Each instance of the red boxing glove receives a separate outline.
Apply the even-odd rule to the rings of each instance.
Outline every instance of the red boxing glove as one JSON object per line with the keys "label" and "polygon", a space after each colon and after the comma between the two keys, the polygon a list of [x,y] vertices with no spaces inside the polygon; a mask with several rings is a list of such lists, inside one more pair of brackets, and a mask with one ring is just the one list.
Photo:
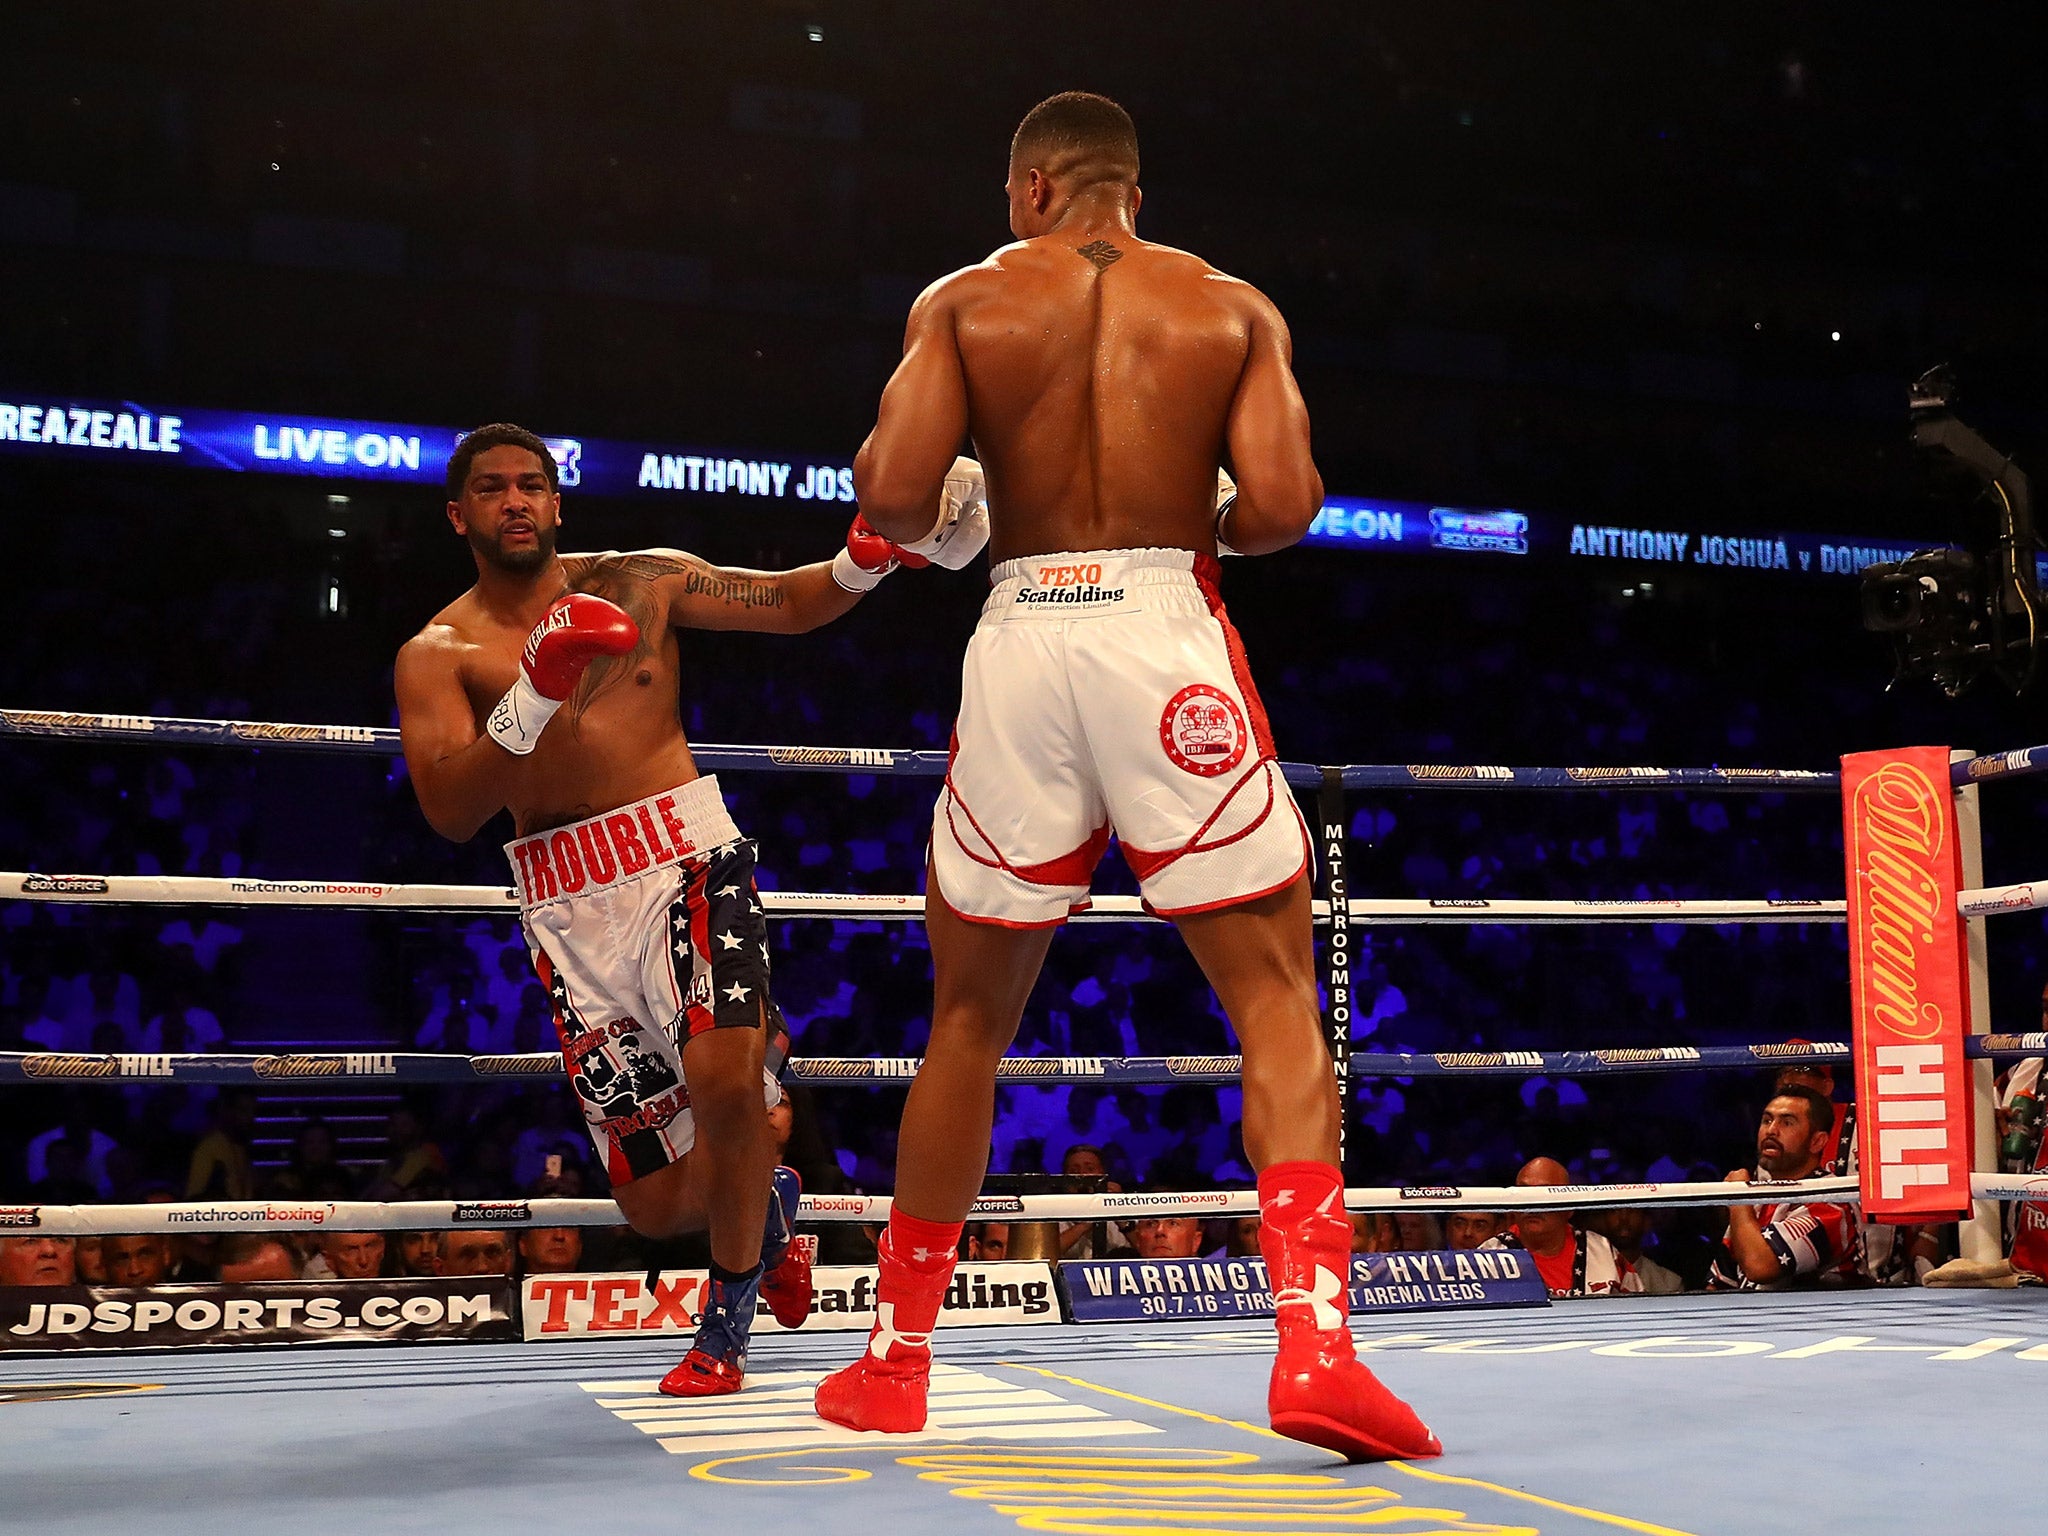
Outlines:
{"label": "red boxing glove", "polygon": [[617,656],[631,652],[639,643],[640,629],[628,612],[608,600],[591,594],[573,593],[557,602],[528,636],[521,655],[524,675],[541,696],[559,702],[567,699],[587,666],[600,655]]}
{"label": "red boxing glove", "polygon": [[899,565],[916,569],[931,563],[924,557],[904,550],[875,531],[858,513],[847,531],[845,548],[833,559],[833,577],[847,591],[864,592],[870,590]]}
{"label": "red boxing glove", "polygon": [[530,754],[549,720],[574,690],[584,671],[596,657],[628,655],[640,642],[640,627],[620,606],[596,595],[572,593],[553,606],[529,635],[522,650],[520,676],[492,710],[486,731],[508,751],[519,756]]}

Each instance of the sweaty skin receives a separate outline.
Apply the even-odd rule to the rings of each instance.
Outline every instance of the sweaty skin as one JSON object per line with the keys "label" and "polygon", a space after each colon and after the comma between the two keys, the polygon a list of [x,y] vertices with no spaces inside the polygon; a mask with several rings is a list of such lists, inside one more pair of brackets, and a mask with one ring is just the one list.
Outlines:
{"label": "sweaty skin", "polygon": [[[855,482],[864,515],[885,538],[914,539],[930,526],[941,481],[967,436],[987,475],[992,561],[1053,552],[1153,546],[1215,553],[1217,469],[1228,458],[1239,488],[1223,534],[1236,551],[1254,555],[1297,543],[1320,508],[1323,488],[1311,456],[1307,412],[1291,370],[1289,334],[1277,310],[1261,293],[1187,253],[1137,239],[1138,188],[1084,163],[1012,164],[1008,185],[1014,244],[927,289],[909,315],[903,358],[882,396],[876,427],[856,458]],[[909,1214],[939,1223],[963,1219],[981,1186],[990,1145],[995,1067],[1012,1038],[1053,932],[971,924],[935,900],[926,911],[936,987],[930,1045],[907,1102],[898,1148],[897,1205]],[[1238,1032],[1244,1053],[1245,1140],[1254,1163],[1337,1159],[1338,1093],[1320,1028],[1307,877],[1272,895],[1178,920],[1178,927]]]}
{"label": "sweaty skin", "polygon": [[[544,557],[560,519],[560,502],[534,452],[505,444],[477,453],[460,497],[447,506],[449,521],[472,544],[479,579],[400,650],[394,676],[406,763],[423,811],[436,832],[459,842],[472,837],[500,810],[509,810],[520,837],[598,814],[700,777],[681,724],[679,628],[799,633],[841,616],[859,599],[833,580],[829,562],[777,573],[723,569],[676,549]],[[772,1149],[761,1105],[763,1031],[719,1028],[691,1038],[681,1053],[700,1136],[690,1157],[612,1190],[634,1230],[656,1237],[711,1226],[714,1258],[731,1270],[753,1267],[766,1217]],[[517,677],[525,638],[554,603],[571,590],[601,595],[633,615],[643,638],[633,654],[594,661],[527,757],[513,756],[484,732],[485,719]]]}
{"label": "sweaty skin", "polygon": [[1138,240],[1127,213],[1088,217],[1010,246],[927,289],[910,313],[903,361],[883,396],[877,426],[855,463],[863,513],[885,537],[914,538],[930,525],[932,497],[964,434],[971,435],[988,480],[992,561],[1063,550],[1174,546],[1213,554],[1217,466],[1228,458],[1240,488],[1228,539],[1242,554],[1262,553],[1294,543],[1321,505],[1322,485],[1309,452],[1307,412],[1293,377],[1289,333],[1275,306],[1253,287],[1184,252]]}

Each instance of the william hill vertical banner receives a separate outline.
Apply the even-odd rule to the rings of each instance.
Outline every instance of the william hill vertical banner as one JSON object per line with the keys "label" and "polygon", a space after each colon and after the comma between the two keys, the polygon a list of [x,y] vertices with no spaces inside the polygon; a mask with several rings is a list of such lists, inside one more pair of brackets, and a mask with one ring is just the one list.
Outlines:
{"label": "william hill vertical banner", "polygon": [[1842,758],[1854,1043],[1858,1100],[1869,1107],[1857,1123],[1862,1201],[1867,1215],[1893,1224],[1958,1219],[1970,1211],[1971,1107],[1963,1049],[1966,1030],[1963,926],[1956,907],[1961,858],[1945,748],[1912,748],[1850,755]]}

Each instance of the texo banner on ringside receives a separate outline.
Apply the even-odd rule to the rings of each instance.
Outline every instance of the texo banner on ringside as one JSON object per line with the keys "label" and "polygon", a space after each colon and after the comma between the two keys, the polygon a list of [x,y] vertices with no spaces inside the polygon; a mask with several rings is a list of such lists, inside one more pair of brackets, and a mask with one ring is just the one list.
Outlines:
{"label": "texo banner on ringside", "polygon": [[1924,747],[1852,754],[1841,759],[1848,894],[1854,1051],[1860,1100],[1876,1109],[1860,1118],[1857,1131],[1863,1210],[1875,1220],[1896,1224],[1958,1220],[1970,1212],[1971,1107],[1964,1047],[1967,1019],[1963,970],[1964,933],[1956,902],[1962,874],[1947,749]]}

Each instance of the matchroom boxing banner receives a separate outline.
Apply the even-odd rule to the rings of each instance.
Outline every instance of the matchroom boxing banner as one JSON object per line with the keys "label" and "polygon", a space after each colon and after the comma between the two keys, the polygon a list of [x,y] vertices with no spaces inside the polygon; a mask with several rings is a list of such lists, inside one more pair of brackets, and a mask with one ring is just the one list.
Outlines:
{"label": "matchroom boxing banner", "polygon": [[1841,760],[1849,919],[1854,1051],[1859,1102],[1869,1107],[1856,1126],[1863,1209],[1873,1219],[1896,1224],[1960,1219],[1970,1212],[1971,1106],[1964,1049],[1967,1021],[1963,966],[1964,930],[1956,905],[1961,876],[1956,817],[1945,748],[1911,748],[1847,755]]}

